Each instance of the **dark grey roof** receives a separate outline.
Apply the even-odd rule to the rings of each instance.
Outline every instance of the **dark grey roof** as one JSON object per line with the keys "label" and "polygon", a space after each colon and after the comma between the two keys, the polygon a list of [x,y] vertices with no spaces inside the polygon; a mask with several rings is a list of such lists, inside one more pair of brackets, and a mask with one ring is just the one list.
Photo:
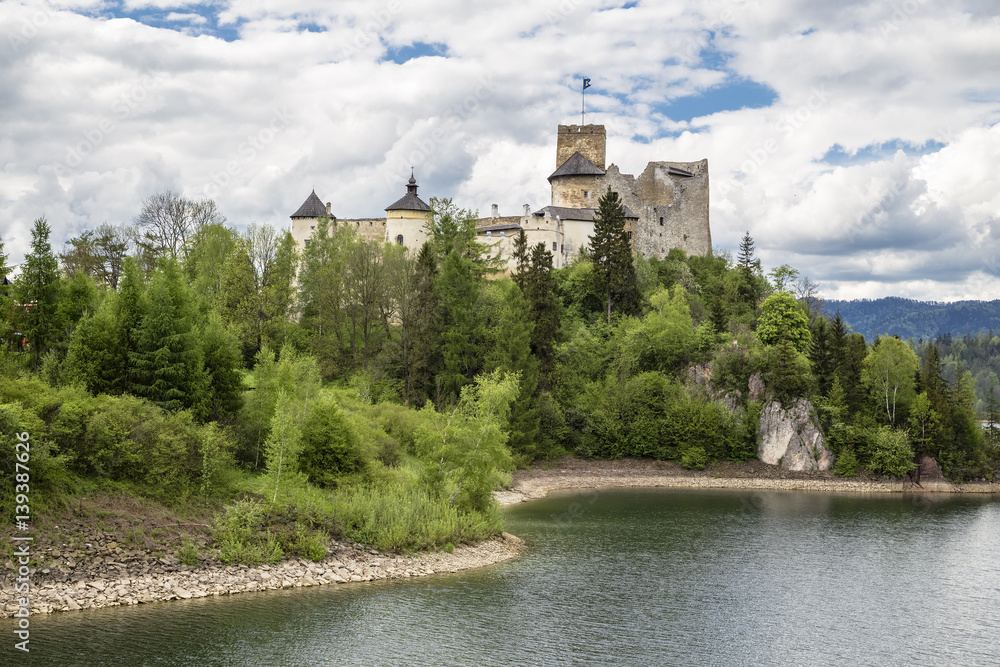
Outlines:
{"label": "dark grey roof", "polygon": [[595,165],[578,151],[576,152],[553,172],[548,178],[549,182],[554,178],[565,176],[586,175],[604,175],[606,172]]}
{"label": "dark grey roof", "polygon": [[429,205],[420,199],[417,195],[417,185],[414,177],[412,173],[407,186],[407,193],[402,198],[395,202],[385,209],[387,211],[398,210],[421,211],[430,211],[431,209]]}
{"label": "dark grey roof", "polygon": [[476,233],[483,233],[489,231],[521,230],[521,226],[516,223],[505,223],[503,224],[491,225],[476,227]]}
{"label": "dark grey roof", "polygon": [[313,190],[310,195],[294,214],[289,217],[293,218],[316,218],[329,215],[325,205],[320,199]]}
{"label": "dark grey roof", "polygon": [[[547,206],[532,214],[541,217],[548,215],[566,220],[593,221],[597,210],[593,208],[585,208],[579,209],[564,207]],[[638,219],[638,215],[634,214],[626,205],[625,210],[625,217],[628,219]]]}

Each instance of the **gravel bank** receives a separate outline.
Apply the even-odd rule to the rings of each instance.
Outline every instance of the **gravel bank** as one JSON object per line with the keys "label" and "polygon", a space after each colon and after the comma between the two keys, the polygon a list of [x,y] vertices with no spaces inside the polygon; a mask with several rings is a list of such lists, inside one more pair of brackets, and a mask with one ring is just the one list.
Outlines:
{"label": "gravel bank", "polygon": [[[128,605],[287,588],[416,577],[483,567],[510,560],[522,553],[523,541],[505,532],[499,537],[476,544],[457,546],[452,553],[439,552],[410,556],[382,553],[346,543],[333,542],[326,558],[320,562],[295,559],[272,565],[250,566],[205,565],[198,567],[180,566],[172,556],[157,559],[142,555],[131,555],[116,546],[109,548],[106,556],[96,555],[86,567],[70,566],[65,562],[30,573],[30,609],[33,614]],[[0,600],[1,617],[11,617],[18,609],[18,597],[24,593],[15,593],[14,569],[8,561]]]}
{"label": "gravel bank", "polygon": [[649,487],[724,488],[791,490],[857,493],[1000,493],[1000,484],[988,482],[955,485],[940,480],[916,484],[909,481],[874,478],[848,479],[837,477],[829,472],[791,472],[756,461],[741,463],[726,462],[712,466],[703,471],[689,471],[674,463],[644,460],[592,461],[566,457],[547,469],[537,468],[514,473],[511,488],[494,494],[503,506],[543,497],[551,490],[579,488]]}

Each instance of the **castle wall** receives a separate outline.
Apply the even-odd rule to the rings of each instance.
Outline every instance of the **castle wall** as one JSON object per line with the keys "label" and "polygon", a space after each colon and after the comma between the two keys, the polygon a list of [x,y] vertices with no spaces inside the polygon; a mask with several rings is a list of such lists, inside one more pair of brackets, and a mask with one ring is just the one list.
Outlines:
{"label": "castle wall", "polygon": [[606,161],[606,131],[604,125],[559,125],[557,132],[557,150],[556,169],[578,151],[597,167],[604,170]]}
{"label": "castle wall", "polygon": [[565,242],[563,224],[549,216],[540,216],[528,215],[521,219],[521,225],[525,231],[529,249],[542,242],[545,247],[553,256],[553,268],[562,268],[568,264],[568,257],[565,251]]}
{"label": "castle wall", "polygon": [[381,219],[382,227],[382,239],[389,243],[396,244],[399,236],[403,236],[403,245],[415,252],[419,250],[428,237],[425,227],[429,213],[419,211],[393,210],[387,212],[387,218]]}
{"label": "castle wall", "polygon": [[336,221],[338,226],[345,226],[354,230],[358,237],[366,241],[372,241],[380,243],[387,240],[386,231],[386,219],[382,218],[365,218],[361,219],[339,219]]}
{"label": "castle wall", "polygon": [[570,258],[576,257],[584,247],[589,247],[590,243],[590,238],[594,233],[594,223],[590,221],[563,220],[565,254]]}
{"label": "castle wall", "polygon": [[[674,247],[682,248],[690,255],[709,255],[712,249],[709,218],[709,180],[707,159],[696,162],[650,162],[637,180],[633,175],[622,174],[616,165],[610,165],[602,185],[618,192],[624,202],[639,218],[635,225],[632,240],[633,249],[645,256],[663,258]],[[670,166],[692,173],[691,177],[669,174]]]}
{"label": "castle wall", "polygon": [[291,233],[294,241],[297,247],[300,252],[304,249],[306,240],[309,239],[318,223],[318,218],[293,218],[291,226]]}

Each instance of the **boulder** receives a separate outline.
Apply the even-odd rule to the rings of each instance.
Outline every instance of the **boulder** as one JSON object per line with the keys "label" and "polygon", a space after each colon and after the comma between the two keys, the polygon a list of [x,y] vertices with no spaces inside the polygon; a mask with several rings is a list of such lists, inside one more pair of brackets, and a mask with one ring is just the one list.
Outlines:
{"label": "boulder", "polygon": [[924,455],[921,459],[918,467],[912,476],[917,485],[927,491],[950,492],[955,490],[954,485],[949,482],[944,476],[937,461],[929,456]]}
{"label": "boulder", "polygon": [[758,457],[765,463],[778,466],[791,471],[831,470],[835,457],[825,446],[825,442],[813,406],[808,400],[800,398],[795,400],[790,406],[784,407],[777,401],[770,401],[761,412],[759,423]]}

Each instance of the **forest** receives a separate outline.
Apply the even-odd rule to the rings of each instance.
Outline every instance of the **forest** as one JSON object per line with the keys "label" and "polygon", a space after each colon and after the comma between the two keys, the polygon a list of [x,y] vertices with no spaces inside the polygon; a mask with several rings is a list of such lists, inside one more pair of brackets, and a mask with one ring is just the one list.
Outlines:
{"label": "forest", "polygon": [[[700,470],[719,460],[746,461],[757,455],[758,416],[766,402],[809,398],[836,459],[836,475],[904,476],[926,455],[934,457],[952,481],[992,478],[1000,463],[996,433],[979,422],[996,416],[996,338],[984,336],[913,343],[890,336],[867,341],[836,316],[825,316],[815,284],[787,264],[764,272],[748,232],[735,255],[689,256],[676,249],[662,260],[635,256],[628,247],[622,202],[610,190],[601,199],[590,248],[565,269],[554,270],[551,252],[518,240],[514,270],[475,234],[475,213],[435,199],[428,242],[415,254],[395,245],[365,242],[334,222],[321,220],[308,246],[299,254],[289,232],[262,225],[231,226],[212,201],[194,201],[169,192],[147,198],[133,222],[84,232],[55,253],[45,218],[33,222],[31,249],[15,276],[0,245],[2,320],[0,324],[0,467],[13,476],[15,434],[31,433],[31,487],[42,515],[85,493],[132,494],[165,503],[202,503],[214,508],[214,546],[223,562],[270,563],[292,554],[321,559],[327,537],[339,535],[388,550],[443,548],[497,534],[503,522],[491,492],[509,482],[510,471],[569,454],[591,458],[650,457]],[[756,374],[767,389],[762,397],[747,389]],[[2,510],[13,519],[14,507],[5,496]]]}

